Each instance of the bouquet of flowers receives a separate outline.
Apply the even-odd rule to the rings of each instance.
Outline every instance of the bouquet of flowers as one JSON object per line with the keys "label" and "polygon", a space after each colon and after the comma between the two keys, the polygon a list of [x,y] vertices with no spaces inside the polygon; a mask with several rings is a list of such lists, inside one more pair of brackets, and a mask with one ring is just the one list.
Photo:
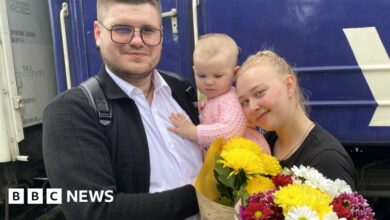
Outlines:
{"label": "bouquet of flowers", "polygon": [[291,220],[300,219],[317,220],[321,219],[328,220],[336,220],[340,219],[351,220],[370,220],[374,218],[374,213],[364,198],[356,192],[352,192],[351,188],[345,181],[337,179],[334,181],[326,178],[314,168],[302,166],[298,167],[295,166],[290,169],[284,169],[282,173],[272,178],[275,189],[260,191],[252,195],[247,199],[246,204],[239,207],[240,218],[243,220],[262,219],[282,219]]}
{"label": "bouquet of flowers", "polygon": [[340,219],[368,220],[373,219],[374,214],[364,198],[356,192],[353,192],[346,182],[338,179],[334,181],[326,178],[314,168],[301,166],[283,170],[276,158],[262,152],[260,147],[251,141],[243,138],[234,138],[227,141],[220,139],[212,143],[205,158],[205,161],[195,182],[200,210],[202,219],[240,219],[244,220],[277,219],[317,219],[333,220]]}
{"label": "bouquet of flowers", "polygon": [[195,181],[195,188],[197,189],[198,199],[202,219],[232,219],[234,212],[234,205],[240,200],[245,202],[249,195],[266,189],[271,189],[272,181],[267,176],[274,176],[280,173],[282,169],[277,159],[268,154],[264,153],[257,144],[244,138],[233,138],[227,141],[223,139],[218,139],[211,144],[208,151],[203,165]]}

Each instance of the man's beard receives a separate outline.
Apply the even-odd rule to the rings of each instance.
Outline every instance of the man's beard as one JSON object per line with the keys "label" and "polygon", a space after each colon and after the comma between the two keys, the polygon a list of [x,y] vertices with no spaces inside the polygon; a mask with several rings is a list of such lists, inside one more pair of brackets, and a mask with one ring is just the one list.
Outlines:
{"label": "man's beard", "polygon": [[105,63],[112,72],[119,77],[124,80],[129,82],[134,81],[138,81],[146,78],[150,76],[153,72],[156,67],[157,66],[153,66],[150,64],[148,69],[146,71],[142,72],[129,71],[125,69],[118,66],[119,65],[114,65],[109,61],[105,59]]}

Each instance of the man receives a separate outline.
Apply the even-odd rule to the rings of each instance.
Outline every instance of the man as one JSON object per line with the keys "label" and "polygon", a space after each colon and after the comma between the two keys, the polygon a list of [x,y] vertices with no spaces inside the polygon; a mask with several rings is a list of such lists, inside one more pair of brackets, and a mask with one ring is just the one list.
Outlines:
{"label": "man", "polygon": [[45,109],[43,124],[43,151],[47,173],[52,187],[67,190],[113,190],[113,202],[90,202],[79,203],[67,202],[65,197],[62,207],[66,217],[72,219],[182,219],[195,215],[198,211],[195,191],[192,183],[201,165],[201,151],[195,144],[185,140],[167,130],[170,125],[169,114],[179,112],[188,115],[195,121],[197,113],[185,91],[183,82],[167,75],[160,74],[155,68],[159,61],[162,47],[161,5],[158,0],[97,0],[97,19],[94,23],[94,32],[97,46],[105,64],[99,74],[102,87],[112,108],[113,118],[108,127],[101,126],[96,112],[89,104],[85,95],[79,87],[75,87],[60,95]]}

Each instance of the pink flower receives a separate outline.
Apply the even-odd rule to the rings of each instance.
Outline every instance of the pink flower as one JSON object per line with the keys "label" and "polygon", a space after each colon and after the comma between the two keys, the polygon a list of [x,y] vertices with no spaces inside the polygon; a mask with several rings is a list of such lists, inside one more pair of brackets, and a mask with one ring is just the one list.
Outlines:
{"label": "pink flower", "polygon": [[[242,219],[243,220],[250,220],[255,219],[268,220],[283,220],[284,218],[282,210],[282,208],[278,207],[274,202],[274,198],[273,196],[274,190],[270,190],[268,191],[267,191],[255,194],[249,197],[247,201],[248,203],[247,207],[240,207],[240,215]],[[260,218],[253,218],[256,217],[256,210],[262,211],[261,215],[262,214]],[[251,209],[250,210],[247,208],[251,207]],[[260,213],[257,213],[258,217]]]}
{"label": "pink flower", "polygon": [[372,210],[364,198],[356,192],[350,193],[343,192],[337,197],[332,201],[333,209],[333,210],[338,216],[340,218],[344,217],[348,220],[370,220],[374,219],[374,214]]}

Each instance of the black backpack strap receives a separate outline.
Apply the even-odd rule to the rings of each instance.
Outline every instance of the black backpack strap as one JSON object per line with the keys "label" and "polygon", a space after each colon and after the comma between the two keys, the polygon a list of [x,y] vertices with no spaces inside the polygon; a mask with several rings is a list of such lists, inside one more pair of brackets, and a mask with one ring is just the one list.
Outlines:
{"label": "black backpack strap", "polygon": [[197,91],[192,84],[183,77],[182,76],[175,73],[166,71],[158,70],[164,78],[165,79],[166,79],[165,75],[173,78],[179,81],[185,85],[186,86],[185,91],[185,92],[187,96],[193,103],[196,108],[197,106]]}
{"label": "black backpack strap", "polygon": [[184,111],[188,114],[194,124],[199,124],[199,118],[197,106],[197,91],[193,85],[187,80],[181,76],[177,74],[170,72],[158,70],[164,79],[172,89],[172,95],[173,97]]}
{"label": "black backpack strap", "polygon": [[91,77],[79,85],[81,86],[79,86],[88,99],[89,102],[92,108],[97,112],[100,124],[104,126],[108,126],[111,122],[112,118],[112,111],[111,107],[103,90],[100,83],[100,77],[98,76],[95,76]]}

